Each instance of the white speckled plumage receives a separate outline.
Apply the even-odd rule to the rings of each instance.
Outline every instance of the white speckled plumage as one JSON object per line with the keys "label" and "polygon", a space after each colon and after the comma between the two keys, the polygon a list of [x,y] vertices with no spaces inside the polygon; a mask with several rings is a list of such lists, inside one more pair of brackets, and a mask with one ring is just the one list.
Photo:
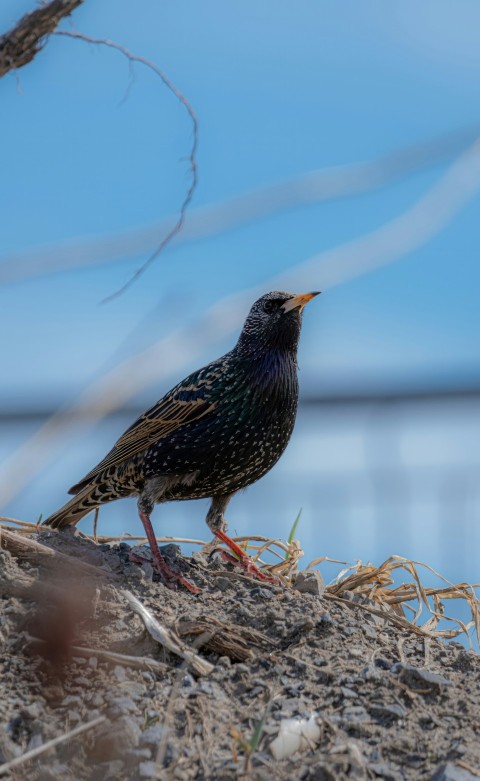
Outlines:
{"label": "white speckled plumage", "polygon": [[276,291],[267,294],[254,303],[235,347],[227,354],[187,377],[142,415],[120,438],[104,459],[70,490],[75,497],[44,522],[60,528],[74,523],[100,505],[125,496],[139,496],[139,513],[149,516],[156,502],[212,497],[212,506],[206,519],[213,531],[225,527],[223,513],[229,499],[234,493],[259,479],[269,471],[284,451],[293,430],[298,402],[297,353],[303,307],[315,294],[294,295]]}

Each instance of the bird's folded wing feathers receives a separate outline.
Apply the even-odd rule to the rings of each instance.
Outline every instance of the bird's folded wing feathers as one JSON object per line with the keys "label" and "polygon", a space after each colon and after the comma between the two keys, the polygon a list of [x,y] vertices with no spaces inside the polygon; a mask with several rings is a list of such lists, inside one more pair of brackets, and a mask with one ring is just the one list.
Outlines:
{"label": "bird's folded wing feathers", "polygon": [[75,494],[108,468],[117,466],[148,447],[154,441],[158,441],[177,430],[185,424],[194,422],[205,416],[215,408],[216,404],[210,399],[205,399],[201,390],[205,390],[200,386],[195,393],[193,388],[183,388],[169,396],[163,398],[147,411],[121,436],[107,456],[79,482],[70,489],[68,493]]}

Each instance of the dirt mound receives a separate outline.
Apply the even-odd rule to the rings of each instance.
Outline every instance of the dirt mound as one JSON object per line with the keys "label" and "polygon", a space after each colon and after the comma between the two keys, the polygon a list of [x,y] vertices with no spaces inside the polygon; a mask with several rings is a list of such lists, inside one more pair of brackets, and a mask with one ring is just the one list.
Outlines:
{"label": "dirt mound", "polygon": [[34,537],[39,543],[72,558],[46,555],[42,549],[16,548],[17,558],[0,551],[0,641],[2,645],[0,687],[0,773],[6,778],[51,781],[166,779],[228,779],[335,781],[346,779],[431,779],[435,781],[472,781],[480,776],[480,658],[456,643],[448,644],[407,631],[376,612],[361,609],[366,598],[326,595],[318,578],[299,577],[296,589],[257,583],[227,570],[228,565],[198,555],[185,560],[174,545],[166,551],[203,589],[200,595],[170,591],[152,580],[150,566],[129,563],[127,545],[96,545],[78,535],[45,532]]}

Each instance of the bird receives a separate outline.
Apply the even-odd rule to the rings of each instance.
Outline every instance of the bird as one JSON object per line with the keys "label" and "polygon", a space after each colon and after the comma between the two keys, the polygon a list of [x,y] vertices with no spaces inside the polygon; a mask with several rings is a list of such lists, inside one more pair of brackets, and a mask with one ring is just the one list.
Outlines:
{"label": "bird", "polygon": [[169,565],[160,551],[151,522],[154,505],[170,501],[210,498],[211,502],[205,521],[215,537],[226,545],[246,574],[264,580],[272,580],[259,570],[242,548],[227,535],[226,509],[232,496],[264,476],[280,458],[290,439],[295,421],[299,396],[297,352],[304,306],[320,292],[295,294],[274,290],[263,295],[251,307],[237,342],[231,351],[188,376],[169,391],[131,425],[102,460],[68,491],[75,497],[43,521],[48,526],[61,529],[75,524],[84,516],[106,503],[125,497],[136,496],[138,510],[152,554],[153,566],[166,586],[173,589],[182,586],[194,594],[201,590],[182,574]]}

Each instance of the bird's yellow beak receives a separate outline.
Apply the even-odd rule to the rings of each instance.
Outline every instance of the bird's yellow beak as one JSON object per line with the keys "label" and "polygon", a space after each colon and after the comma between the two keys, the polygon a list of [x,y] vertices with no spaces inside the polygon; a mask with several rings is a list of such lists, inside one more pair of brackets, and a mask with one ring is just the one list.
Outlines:
{"label": "bird's yellow beak", "polygon": [[299,294],[288,300],[280,307],[284,312],[288,312],[294,309],[299,308],[300,312],[308,302],[315,297],[320,294],[320,291],[316,292],[312,292]]}

